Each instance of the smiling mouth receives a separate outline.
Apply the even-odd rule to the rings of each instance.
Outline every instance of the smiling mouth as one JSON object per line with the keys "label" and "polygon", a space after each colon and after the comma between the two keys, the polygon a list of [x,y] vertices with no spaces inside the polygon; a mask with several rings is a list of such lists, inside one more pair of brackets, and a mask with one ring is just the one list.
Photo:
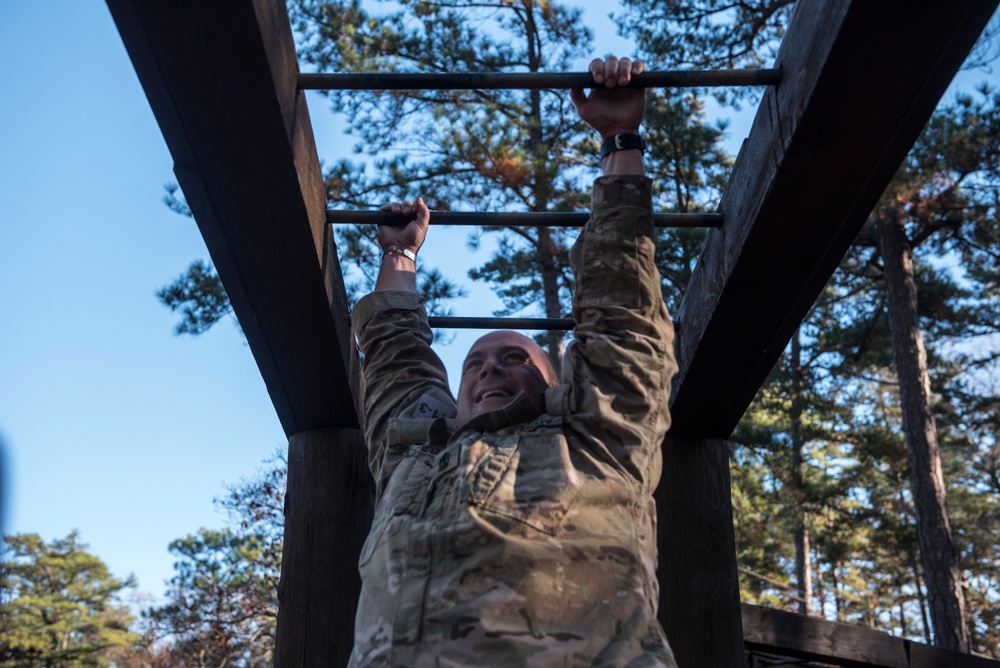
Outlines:
{"label": "smiling mouth", "polygon": [[492,398],[511,398],[511,393],[505,390],[489,390],[478,395],[475,401],[476,405],[480,403],[484,400]]}

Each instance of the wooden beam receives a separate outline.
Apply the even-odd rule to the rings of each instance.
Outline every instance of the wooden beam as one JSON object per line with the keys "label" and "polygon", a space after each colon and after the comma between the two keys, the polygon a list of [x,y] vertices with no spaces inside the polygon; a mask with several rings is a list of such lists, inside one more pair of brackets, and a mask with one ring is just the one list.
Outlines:
{"label": "wooden beam", "polygon": [[657,538],[659,561],[657,577],[660,584],[659,617],[680,667],[741,668],[745,666],[731,498],[728,443],[721,439],[696,439],[667,435],[663,445],[663,475],[655,495],[659,528]]}
{"label": "wooden beam", "polygon": [[782,656],[829,663],[850,668],[1000,668],[1000,662],[984,658],[937,648],[895,637],[883,632],[856,625],[834,622],[784,611],[742,604],[742,622],[746,649]]}
{"label": "wooden beam", "polygon": [[286,434],[324,427],[357,427],[358,421],[348,373],[354,354],[349,332],[347,301],[336,253],[327,253],[326,197],[304,94],[297,89],[298,65],[285,4],[279,0],[108,0],[108,4],[175,162],[175,172],[239,320]]}
{"label": "wooden beam", "polygon": [[834,622],[778,610],[742,604],[742,619],[745,647],[749,650],[758,650],[792,657],[819,661],[836,659],[839,665],[849,668],[909,668],[908,659],[903,640],[878,631],[855,625]]}
{"label": "wooden beam", "polygon": [[673,432],[728,437],[846,251],[997,6],[997,0],[852,0],[812,0],[798,3],[775,62],[783,71],[782,84],[764,95],[750,133],[739,154],[720,206],[725,222],[720,230],[712,230],[677,315],[685,325],[678,339],[679,371],[672,400]]}
{"label": "wooden beam", "polygon": [[909,668],[1000,668],[1000,661],[990,659],[983,657],[964,654],[927,645],[921,643],[909,642],[908,647],[910,661]]}

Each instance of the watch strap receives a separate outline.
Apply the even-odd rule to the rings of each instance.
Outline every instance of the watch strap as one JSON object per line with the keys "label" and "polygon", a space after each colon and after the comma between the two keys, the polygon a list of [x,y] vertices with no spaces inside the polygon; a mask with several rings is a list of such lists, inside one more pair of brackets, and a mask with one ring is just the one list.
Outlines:
{"label": "watch strap", "polygon": [[387,255],[394,253],[400,253],[415,263],[416,261],[416,256],[413,252],[408,249],[404,248],[398,248],[394,245],[391,245],[383,250],[383,258]]}
{"label": "watch strap", "polygon": [[634,133],[618,133],[608,138],[601,144],[600,155],[602,160],[615,151],[633,149],[638,149],[643,152],[646,150],[646,143],[640,134]]}

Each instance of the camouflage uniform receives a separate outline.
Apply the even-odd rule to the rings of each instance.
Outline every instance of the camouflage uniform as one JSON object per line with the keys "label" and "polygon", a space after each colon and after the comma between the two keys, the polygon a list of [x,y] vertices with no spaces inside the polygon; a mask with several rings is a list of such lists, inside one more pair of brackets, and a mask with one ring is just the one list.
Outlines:
{"label": "camouflage uniform", "polygon": [[594,186],[593,215],[569,255],[578,282],[573,307],[577,326],[563,363],[562,385],[547,389],[542,415],[523,392],[506,407],[458,425],[444,367],[430,347],[431,333],[417,295],[404,292],[375,292],[359,302],[353,314],[366,364],[365,429],[379,499],[371,532],[359,561],[364,585],[357,615],[353,666],[676,666],[657,618],[656,523],[652,494],[661,474],[661,441],[670,423],[667,406],[670,378],[677,371],[672,348],[673,330],[661,296],[653,255],[650,181],[642,176],[600,177]]}

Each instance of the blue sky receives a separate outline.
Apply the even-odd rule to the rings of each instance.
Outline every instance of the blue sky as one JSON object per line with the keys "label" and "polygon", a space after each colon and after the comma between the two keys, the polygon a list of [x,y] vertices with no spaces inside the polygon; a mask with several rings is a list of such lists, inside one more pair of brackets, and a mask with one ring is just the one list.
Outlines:
{"label": "blue sky", "polygon": [[[193,259],[208,257],[195,224],[171,212],[162,203],[164,183],[173,182],[172,161],[107,8],[101,0],[0,0],[0,335],[0,438],[3,448],[2,526],[5,532],[37,532],[49,541],[76,529],[117,576],[137,575],[140,591],[159,598],[172,571],[168,542],[225,520],[211,502],[228,484],[253,474],[267,456],[287,444],[250,351],[235,326],[226,321],[199,338],[174,336],[175,317],[155,300],[154,291],[176,278]],[[435,252],[428,241],[425,257],[461,280],[465,267],[451,269],[454,257],[468,258],[463,231],[442,232]],[[345,146],[323,100],[310,99],[320,156],[329,163],[338,158],[324,147]],[[487,315],[497,302],[485,287],[472,287],[469,298],[455,305],[456,315]],[[452,371],[477,333],[462,333],[443,355]],[[735,121],[728,137],[734,151],[747,131],[748,117]],[[623,41],[599,35],[596,51],[623,52]],[[602,23],[604,11],[588,9],[589,24]],[[985,75],[976,72],[968,81],[981,81]]]}

